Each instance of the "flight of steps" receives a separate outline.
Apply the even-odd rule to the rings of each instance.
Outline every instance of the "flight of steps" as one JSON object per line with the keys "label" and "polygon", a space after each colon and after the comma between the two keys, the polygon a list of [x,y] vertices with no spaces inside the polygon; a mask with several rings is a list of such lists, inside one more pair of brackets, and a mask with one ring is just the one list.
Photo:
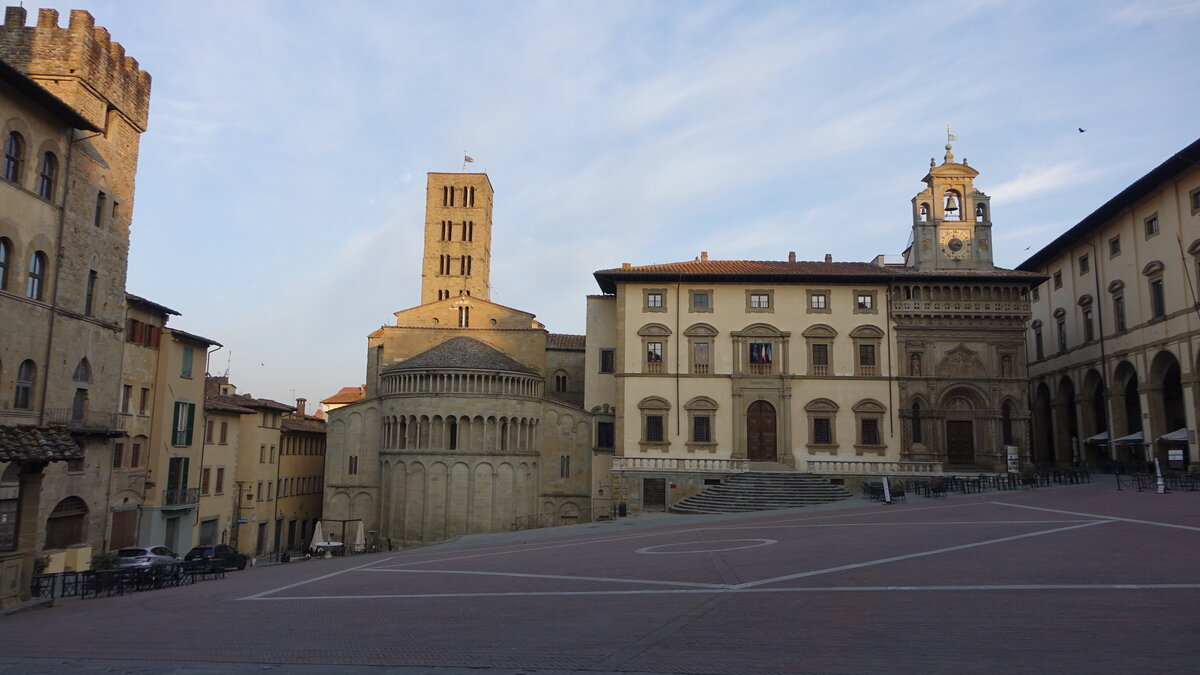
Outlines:
{"label": "flight of steps", "polygon": [[793,472],[770,472],[752,471],[733,475],[720,485],[711,486],[702,492],[672,505],[669,510],[673,513],[718,513],[749,512],[789,508],[828,503],[848,498],[852,495],[841,487],[831,484],[828,479],[812,474]]}

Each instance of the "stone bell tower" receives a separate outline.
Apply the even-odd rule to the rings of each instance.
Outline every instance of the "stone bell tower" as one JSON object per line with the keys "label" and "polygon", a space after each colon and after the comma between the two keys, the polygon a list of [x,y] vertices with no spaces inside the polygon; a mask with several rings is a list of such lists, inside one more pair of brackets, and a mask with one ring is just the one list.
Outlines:
{"label": "stone bell tower", "polygon": [[960,270],[987,271],[993,269],[990,197],[973,187],[973,179],[979,174],[964,161],[956,163],[950,142],[955,137],[949,134],[943,163],[937,166],[931,158],[929,173],[922,179],[928,186],[913,198],[913,226],[912,245],[906,256],[908,267],[921,270]]}
{"label": "stone bell tower", "polygon": [[427,194],[422,281],[421,304],[464,295],[489,301],[490,289],[490,250],[492,219],[493,190],[486,173],[428,173],[427,178]]}

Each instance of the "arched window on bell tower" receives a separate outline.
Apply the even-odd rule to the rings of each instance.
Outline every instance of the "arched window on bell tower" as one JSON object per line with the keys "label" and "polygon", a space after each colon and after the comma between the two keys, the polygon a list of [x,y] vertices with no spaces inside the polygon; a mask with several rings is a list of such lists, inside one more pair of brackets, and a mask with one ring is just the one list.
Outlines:
{"label": "arched window on bell tower", "polygon": [[943,198],[943,212],[944,210],[943,220],[948,221],[958,221],[962,220],[962,198],[957,190],[950,189],[945,192]]}
{"label": "arched window on bell tower", "polygon": [[930,208],[928,203],[922,203],[919,205],[918,216],[918,222],[928,222],[930,217]]}
{"label": "arched window on bell tower", "polygon": [[975,207],[975,222],[985,222],[987,219],[987,208],[985,204],[981,203],[977,203]]}

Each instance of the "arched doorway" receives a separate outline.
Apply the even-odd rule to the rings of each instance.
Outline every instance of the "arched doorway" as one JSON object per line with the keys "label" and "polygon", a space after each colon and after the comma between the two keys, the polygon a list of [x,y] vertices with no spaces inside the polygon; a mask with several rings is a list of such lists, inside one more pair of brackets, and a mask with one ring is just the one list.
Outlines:
{"label": "arched doorway", "polygon": [[976,411],[982,407],[975,401],[976,397],[971,391],[960,390],[950,394],[944,403],[946,464],[953,467],[974,468],[976,463],[975,424]]}
{"label": "arched doorway", "polygon": [[73,496],[64,499],[57,504],[48,516],[46,523],[46,536],[44,549],[64,549],[72,545],[84,543],[85,531],[85,521],[88,511],[86,503],[80,498]]}
{"label": "arched doorway", "polygon": [[776,409],[767,401],[755,401],[748,407],[746,419],[747,439],[747,458],[751,461],[775,461],[777,457],[776,440]]}

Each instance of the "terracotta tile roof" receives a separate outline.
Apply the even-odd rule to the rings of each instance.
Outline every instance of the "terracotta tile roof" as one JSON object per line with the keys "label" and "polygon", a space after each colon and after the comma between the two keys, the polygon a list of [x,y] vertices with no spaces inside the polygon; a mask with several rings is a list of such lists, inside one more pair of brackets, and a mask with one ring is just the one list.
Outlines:
{"label": "terracotta tile roof", "polygon": [[904,267],[879,265],[862,262],[705,260],[690,261],[609,269],[597,271],[594,275],[602,291],[608,294],[616,293],[616,282],[666,282],[685,277],[694,282],[802,283],[839,281],[849,283],[886,283],[892,279],[909,277],[935,279],[966,277],[983,277],[1036,282],[1043,277],[1032,273],[997,268],[991,271],[957,270],[918,271]]}
{"label": "terracotta tile roof", "polygon": [[255,410],[236,404],[230,402],[230,400],[236,397],[222,396],[210,396],[205,399],[205,409],[217,412],[224,412],[240,414],[255,414]]}
{"label": "terracotta tile roof", "polygon": [[320,401],[322,404],[331,403],[352,403],[361,400],[365,398],[365,386],[357,387],[344,387],[340,389],[338,393]]}
{"label": "terracotta tile roof", "polygon": [[211,346],[222,346],[219,342],[194,334],[174,328],[167,328],[166,331],[177,336]]}
{"label": "terracotta tile roof", "polygon": [[435,369],[463,369],[493,371],[505,371],[538,374],[536,370],[527,366],[498,350],[478,340],[466,337],[455,337],[416,355],[389,369],[393,371]]}
{"label": "terracotta tile roof", "polygon": [[0,426],[0,461],[6,462],[19,461],[62,461],[83,458],[84,452],[65,429],[32,427]]}
{"label": "terracotta tile roof", "polygon": [[292,406],[268,399],[254,398],[247,394],[239,395],[213,396],[206,398],[206,406],[211,402],[238,407],[248,408],[256,410],[271,410],[283,412],[290,412],[296,409]]}
{"label": "terracotta tile roof", "polygon": [[140,306],[146,307],[162,314],[169,314],[177,316],[182,316],[179,312],[163,305],[151,301],[136,295],[126,292],[126,300],[129,305]]}
{"label": "terracotta tile roof", "polygon": [[318,433],[324,434],[326,431],[326,426],[324,421],[310,417],[301,418],[295,417],[284,417],[281,421],[281,427],[282,431],[289,432]]}
{"label": "terracotta tile roof", "polygon": [[546,349],[562,350],[581,351],[585,350],[585,336],[581,335],[547,333]]}

